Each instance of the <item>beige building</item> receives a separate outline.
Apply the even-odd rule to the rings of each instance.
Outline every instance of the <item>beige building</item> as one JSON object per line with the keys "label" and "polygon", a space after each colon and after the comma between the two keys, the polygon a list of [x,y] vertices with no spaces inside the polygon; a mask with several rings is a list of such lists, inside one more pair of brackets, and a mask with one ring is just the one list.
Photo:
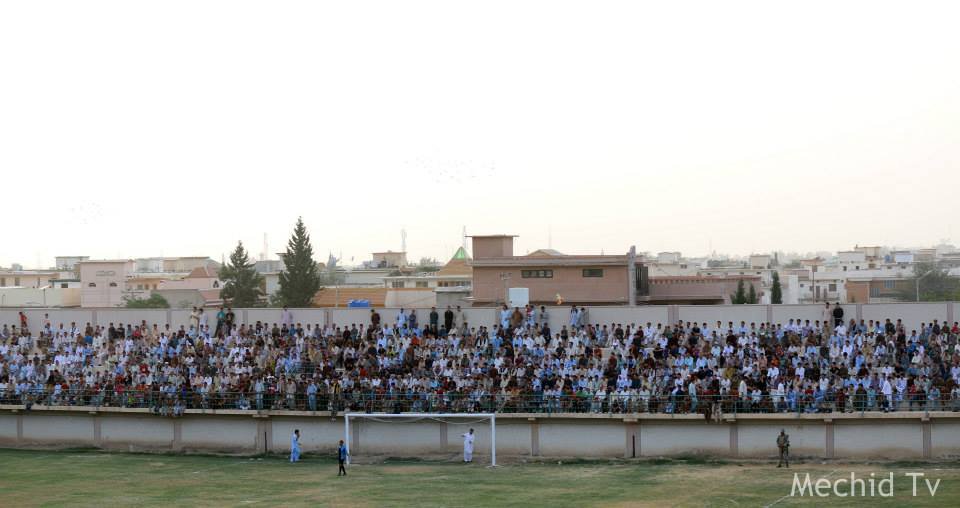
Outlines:
{"label": "beige building", "polygon": [[50,285],[51,281],[60,278],[60,272],[56,271],[40,270],[0,270],[0,287],[42,288]]}
{"label": "beige building", "polygon": [[[633,255],[566,255],[553,251],[537,251],[526,256],[515,256],[513,252],[514,236],[508,235],[472,236],[473,253],[472,268],[472,296],[474,305],[490,305],[504,302],[509,288],[528,288],[531,304],[610,304],[627,305],[646,288],[642,266]],[[635,267],[629,266],[632,260]]]}
{"label": "beige building", "polygon": [[81,283],[81,306],[86,308],[91,307],[116,307],[125,305],[124,297],[127,280],[134,271],[135,264],[133,260],[93,260],[78,263]]}
{"label": "beige building", "polygon": [[398,252],[389,251],[385,252],[376,252],[372,254],[372,259],[371,268],[393,268],[406,267],[407,263],[406,252]]}
{"label": "beige building", "polygon": [[695,276],[651,277],[649,281],[649,293],[643,301],[648,304],[657,305],[714,305],[731,303],[731,295],[735,294],[740,280],[744,280],[745,290],[749,289],[750,285],[754,286],[759,304],[767,299],[760,276],[750,275],[722,274],[711,276]]}

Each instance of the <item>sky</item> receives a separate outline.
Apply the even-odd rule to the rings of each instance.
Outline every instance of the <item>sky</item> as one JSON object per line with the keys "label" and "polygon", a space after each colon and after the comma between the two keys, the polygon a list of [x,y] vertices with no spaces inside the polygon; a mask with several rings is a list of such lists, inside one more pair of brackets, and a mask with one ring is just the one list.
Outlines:
{"label": "sky", "polygon": [[418,1],[310,2],[189,1],[135,2],[125,1],[0,2],[0,204],[0,265],[51,266],[56,255],[86,255],[98,258],[228,254],[241,240],[257,258],[267,235],[270,252],[281,252],[299,215],[310,229],[318,261],[332,252],[348,264],[369,259],[371,251],[400,250],[403,229],[410,258],[449,258],[467,234],[515,234],[517,254],[547,247],[570,253],[680,250],[684,255],[849,249],[856,245],[930,245],[959,236],[960,138],[960,2],[716,2]]}

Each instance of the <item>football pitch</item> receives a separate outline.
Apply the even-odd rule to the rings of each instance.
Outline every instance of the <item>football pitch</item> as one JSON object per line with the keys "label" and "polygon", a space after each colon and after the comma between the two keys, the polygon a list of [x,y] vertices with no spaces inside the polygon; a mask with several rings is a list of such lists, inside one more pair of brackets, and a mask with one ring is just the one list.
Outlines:
{"label": "football pitch", "polygon": [[[42,451],[0,449],[0,506],[446,506],[701,506],[960,506],[960,463],[890,463],[858,464],[809,462],[795,464],[788,470],[769,463],[718,461],[698,458],[633,461],[550,461],[511,463],[492,469],[480,464],[389,459],[351,466],[347,478],[336,477],[336,462],[326,457],[306,456],[299,464],[290,464],[282,457],[253,458],[212,456],[108,453],[92,450]],[[822,478],[832,481],[855,474],[857,478],[885,477],[894,472],[894,498],[837,497],[832,491],[828,498],[790,497],[793,473],[809,474],[813,483]],[[904,474],[922,472],[928,480],[941,479],[932,498],[922,478],[918,480],[918,497],[912,496],[912,478]]]}

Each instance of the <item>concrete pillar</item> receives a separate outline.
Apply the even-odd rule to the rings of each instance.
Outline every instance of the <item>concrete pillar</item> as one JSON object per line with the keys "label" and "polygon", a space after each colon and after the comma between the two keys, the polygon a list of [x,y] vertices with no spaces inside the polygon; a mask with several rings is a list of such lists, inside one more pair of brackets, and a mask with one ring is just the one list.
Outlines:
{"label": "concrete pillar", "polygon": [[97,310],[92,310],[91,313],[91,321],[93,326],[95,327],[99,325],[98,318],[98,314]]}
{"label": "concrete pillar", "polygon": [[176,418],[172,421],[173,425],[173,439],[171,447],[174,452],[180,452],[183,450],[182,439],[182,421],[180,418]]}
{"label": "concrete pillar", "polygon": [[737,423],[735,420],[728,420],[729,432],[730,430],[729,437],[730,457],[739,457],[739,431]]}
{"label": "concrete pillar", "polygon": [[23,414],[18,412],[16,422],[17,442],[22,443],[24,438],[23,437]]}
{"label": "concrete pillar", "polygon": [[446,450],[448,446],[448,424],[445,422],[440,422],[440,442],[441,450]]}
{"label": "concrete pillar", "polygon": [[833,420],[828,418],[824,419],[825,439],[825,450],[824,457],[830,459],[835,458],[835,429]]}
{"label": "concrete pillar", "polygon": [[856,306],[856,318],[858,324],[863,318],[863,304],[859,302]]}
{"label": "concrete pillar", "polygon": [[932,425],[929,418],[924,418],[921,424],[922,434],[922,451],[924,459],[931,459],[933,455],[932,450]]}
{"label": "concrete pillar", "polygon": [[172,310],[169,310],[169,308],[166,312],[166,324],[171,326],[172,328]]}
{"label": "concrete pillar", "polygon": [[631,307],[636,306],[636,296],[637,292],[636,279],[636,246],[631,246],[628,252],[627,258],[628,266],[628,302]]}
{"label": "concrete pillar", "polygon": [[349,448],[351,454],[359,453],[360,449],[360,437],[361,425],[362,419],[358,418],[351,422],[351,442]]}
{"label": "concrete pillar", "polygon": [[258,415],[253,417],[256,419],[257,425],[256,435],[254,439],[254,448],[257,453],[267,453],[271,450],[272,436],[272,421],[268,416],[262,415]]}
{"label": "concrete pillar", "polygon": [[531,456],[540,456],[540,428],[539,421],[535,418],[528,418],[529,425],[530,429],[531,445]]}
{"label": "concrete pillar", "polygon": [[947,302],[945,305],[947,306],[946,311],[946,317],[947,323],[951,324],[955,321],[957,321],[957,317],[956,317],[954,312],[955,306],[953,302]]}
{"label": "concrete pillar", "polygon": [[631,458],[640,457],[641,455],[640,424],[635,420],[625,420],[625,443],[624,458]]}
{"label": "concrete pillar", "polygon": [[773,321],[773,306],[772,304],[768,304],[767,306],[766,304],[766,322],[768,323],[772,323]]}
{"label": "concrete pillar", "polygon": [[92,420],[93,428],[93,439],[95,447],[102,447],[101,422],[101,417],[94,413]]}

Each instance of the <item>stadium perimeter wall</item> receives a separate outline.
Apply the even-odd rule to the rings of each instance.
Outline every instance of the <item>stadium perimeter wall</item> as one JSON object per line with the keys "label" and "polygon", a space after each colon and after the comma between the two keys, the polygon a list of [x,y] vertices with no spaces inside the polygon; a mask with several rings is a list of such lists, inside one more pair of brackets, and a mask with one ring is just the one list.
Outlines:
{"label": "stadium perimeter wall", "polygon": [[[856,459],[921,459],[954,458],[960,455],[960,414],[951,412],[869,413],[847,414],[752,414],[705,421],[702,415],[640,414],[636,415],[532,414],[503,414],[497,416],[497,452],[501,457],[634,457],[704,455],[735,458],[768,458],[776,455],[775,439],[781,428],[791,436],[791,455],[821,458]],[[0,406],[0,447],[93,447],[109,450],[166,452],[209,452],[248,455],[268,452],[287,453],[293,429],[300,429],[305,453],[332,453],[344,433],[343,417],[321,412],[266,411],[262,412],[190,410],[181,418],[158,417],[144,409],[104,408],[35,408],[27,412],[20,406]],[[351,449],[355,456],[402,456],[409,457],[455,455],[461,450],[460,435],[470,427],[476,428],[476,451],[481,457],[489,453],[489,423],[468,417],[402,423],[392,420],[351,419]]]}
{"label": "stadium perimeter wall", "polygon": [[[791,319],[816,321],[823,318],[823,304],[801,304],[797,305],[728,305],[602,306],[587,307],[588,321],[595,324],[643,324],[675,323],[679,320],[715,325],[717,321],[749,324],[766,322],[786,324]],[[19,324],[18,313],[22,309],[28,317],[28,325],[34,329],[43,324],[45,313],[55,329],[61,323],[68,328],[73,321],[82,327],[88,324],[107,326],[111,323],[138,324],[144,320],[149,325],[157,324],[162,328],[165,324],[175,329],[189,325],[190,311],[181,309],[135,309],[113,308],[90,309],[70,308],[5,308],[0,309],[0,324]],[[845,319],[868,320],[902,319],[908,331],[919,328],[920,323],[960,321],[960,302],[911,302],[887,304],[844,304]],[[330,323],[342,326],[369,324],[370,309],[327,308],[291,309],[294,321],[304,324],[324,325]],[[280,323],[282,309],[272,308],[235,309],[239,323],[252,324],[256,322]],[[470,327],[491,326],[499,322],[499,310],[491,307],[471,307],[463,309],[465,319]],[[549,323],[552,330],[557,332],[569,322],[569,307],[565,306],[548,307]],[[393,323],[400,308],[377,308],[384,322]],[[417,308],[419,323],[429,323],[429,308]],[[207,309],[209,325],[214,326],[216,309]]]}

